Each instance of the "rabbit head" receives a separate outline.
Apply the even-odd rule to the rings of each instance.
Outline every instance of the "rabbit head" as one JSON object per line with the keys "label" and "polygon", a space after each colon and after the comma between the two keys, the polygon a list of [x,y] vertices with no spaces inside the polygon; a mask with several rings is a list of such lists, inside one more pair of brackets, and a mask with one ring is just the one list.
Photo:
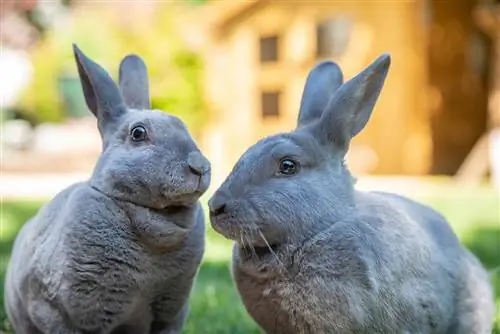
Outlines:
{"label": "rabbit head", "polygon": [[210,163],[202,154],[182,121],[178,118],[161,111],[150,109],[149,85],[147,69],[142,59],[135,55],[128,55],[121,61],[119,71],[119,88],[104,69],[86,56],[74,45],[74,53],[86,103],[88,107],[96,117],[103,144],[102,152],[95,167],[90,183],[93,188],[111,197],[138,205],[156,209],[163,209],[168,207],[189,206],[195,203],[208,188],[210,181]]}
{"label": "rabbit head", "polygon": [[328,223],[348,215],[354,207],[354,181],[344,162],[350,142],[367,124],[381,91],[390,66],[390,56],[385,53],[353,78],[344,83],[341,69],[334,62],[324,61],[315,66],[308,75],[301,101],[297,127],[294,131],[275,135],[262,139],[246,151],[233,168],[230,174],[209,201],[210,216],[212,227],[222,235],[254,250],[259,247],[262,251],[293,242],[300,243],[325,228]]}

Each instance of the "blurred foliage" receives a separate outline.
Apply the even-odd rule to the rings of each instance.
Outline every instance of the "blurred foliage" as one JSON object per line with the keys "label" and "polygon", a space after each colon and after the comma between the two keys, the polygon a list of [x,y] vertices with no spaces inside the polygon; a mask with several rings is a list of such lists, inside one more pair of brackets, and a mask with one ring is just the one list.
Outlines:
{"label": "blurred foliage", "polygon": [[[58,86],[61,76],[76,76],[77,72],[72,51],[72,43],[76,43],[88,56],[100,64],[117,80],[118,74],[118,66],[121,60],[126,54],[135,53],[141,56],[148,66],[153,108],[170,112],[181,117],[195,134],[199,131],[205,120],[206,110],[202,97],[201,77],[203,68],[201,58],[186,46],[180,34],[181,28],[176,22],[179,17],[178,10],[181,6],[158,6],[149,11],[140,8],[117,4],[113,7],[99,6],[84,6],[73,11],[46,33],[43,39],[32,53],[34,69],[34,79],[22,96],[19,105],[28,114],[38,122],[59,122],[69,113],[65,109]],[[128,11],[136,11],[132,17]]]}

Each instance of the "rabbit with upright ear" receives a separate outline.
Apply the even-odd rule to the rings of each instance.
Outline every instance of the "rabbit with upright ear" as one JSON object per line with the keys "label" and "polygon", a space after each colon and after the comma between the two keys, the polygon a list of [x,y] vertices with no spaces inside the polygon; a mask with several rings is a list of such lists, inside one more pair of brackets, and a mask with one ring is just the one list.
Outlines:
{"label": "rabbit with upright ear", "polygon": [[180,333],[189,310],[188,298],[204,251],[204,215],[198,200],[210,184],[210,164],[200,151],[181,120],[164,112],[150,109],[147,69],[143,61],[136,55],[125,56],[120,65],[119,88],[103,68],[88,58],[74,45],[74,52],[86,103],[96,118],[104,147],[89,181],[72,185],[58,194],[35,215],[22,229],[15,242],[5,281],[5,309],[16,333],[70,334],[75,333],[134,333]]}
{"label": "rabbit with upright ear", "polygon": [[291,132],[274,135],[261,140],[244,153],[227,178],[209,201],[211,224],[216,231],[235,242],[233,250],[233,276],[245,307],[254,320],[268,333],[355,333],[490,334],[492,329],[494,306],[488,275],[477,259],[462,246],[445,219],[432,209],[400,196],[378,192],[361,192],[354,189],[354,180],[343,161],[350,142],[367,124],[390,67],[390,55],[382,55],[355,77],[344,83],[341,70],[334,62],[326,61],[314,67],[307,78],[301,102],[297,128]]}

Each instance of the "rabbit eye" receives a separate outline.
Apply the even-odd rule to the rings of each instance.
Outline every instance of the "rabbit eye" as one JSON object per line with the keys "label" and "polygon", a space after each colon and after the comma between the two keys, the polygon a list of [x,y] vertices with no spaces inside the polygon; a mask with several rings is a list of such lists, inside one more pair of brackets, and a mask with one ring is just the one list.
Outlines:
{"label": "rabbit eye", "polygon": [[131,129],[130,135],[133,141],[137,142],[139,141],[143,141],[146,139],[147,133],[146,129],[142,126],[137,126]]}
{"label": "rabbit eye", "polygon": [[279,170],[281,174],[289,175],[294,174],[296,173],[297,169],[297,163],[294,161],[288,158],[284,158],[286,159],[282,159],[279,164]]}

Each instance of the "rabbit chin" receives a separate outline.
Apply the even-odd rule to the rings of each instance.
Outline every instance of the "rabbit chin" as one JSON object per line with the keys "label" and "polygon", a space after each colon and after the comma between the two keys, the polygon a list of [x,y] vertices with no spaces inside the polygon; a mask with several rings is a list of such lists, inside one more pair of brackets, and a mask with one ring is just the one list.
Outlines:
{"label": "rabbit chin", "polygon": [[165,207],[172,206],[190,206],[194,205],[205,192],[208,188],[209,180],[205,177],[201,177],[197,182],[193,182],[189,184],[185,184],[183,188],[174,188],[170,186],[166,186],[160,191],[166,203]]}
{"label": "rabbit chin", "polygon": [[197,189],[192,189],[194,190],[189,190],[181,192],[163,192],[164,199],[165,199],[164,203],[164,207],[167,208],[173,206],[191,206],[195,204],[203,194],[203,190]]}
{"label": "rabbit chin", "polygon": [[240,260],[244,261],[248,261],[257,262],[273,260],[277,255],[280,251],[280,245],[276,244],[266,245],[262,246],[241,244],[241,243],[236,242],[238,249]]}
{"label": "rabbit chin", "polygon": [[255,223],[228,218],[221,218],[223,219],[216,218],[212,218],[211,221],[212,228],[217,232],[226,238],[235,242],[244,253],[250,252],[254,255],[265,255],[275,249],[279,248],[280,242],[278,242],[274,239],[270,237]]}

